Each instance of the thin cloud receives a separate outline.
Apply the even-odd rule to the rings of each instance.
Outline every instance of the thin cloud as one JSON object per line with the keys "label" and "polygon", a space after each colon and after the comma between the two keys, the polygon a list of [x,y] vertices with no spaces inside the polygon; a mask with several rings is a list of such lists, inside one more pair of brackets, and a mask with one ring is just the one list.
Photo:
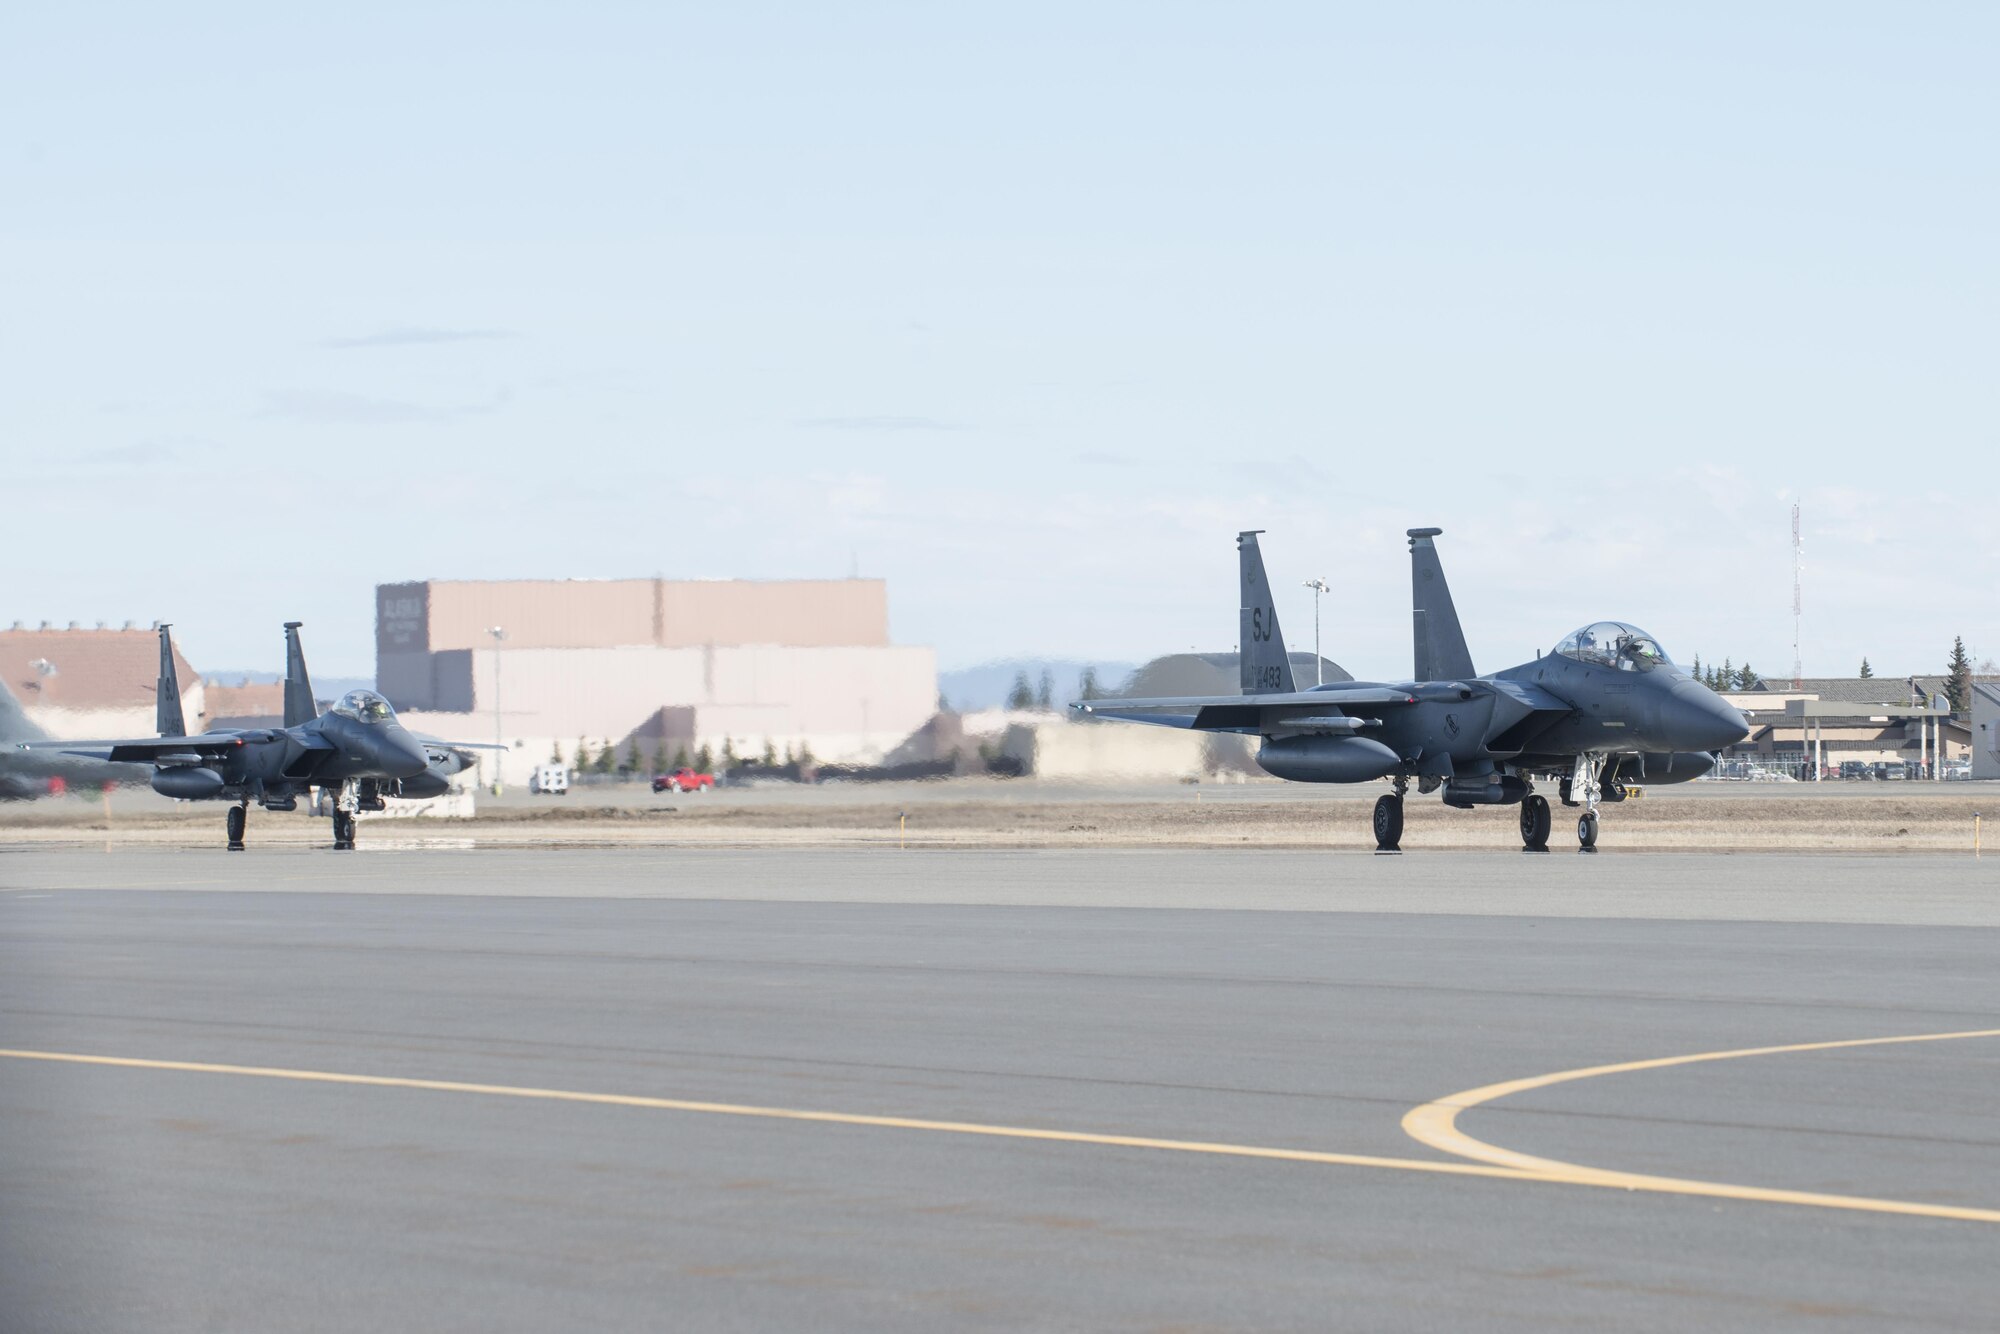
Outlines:
{"label": "thin cloud", "polygon": [[445,344],[462,342],[503,340],[518,337],[514,331],[499,329],[461,329],[417,326],[392,326],[375,333],[356,337],[330,338],[322,341],[321,346],[338,350]]}
{"label": "thin cloud", "polygon": [[381,425],[445,421],[464,414],[465,410],[440,408],[399,400],[380,399],[342,391],[304,390],[284,390],[267,392],[258,417],[291,420],[324,425]]}
{"label": "thin cloud", "polygon": [[947,432],[965,430],[964,426],[934,418],[921,416],[874,415],[870,416],[826,417],[801,420],[795,424],[802,428],[853,431],[926,432]]}

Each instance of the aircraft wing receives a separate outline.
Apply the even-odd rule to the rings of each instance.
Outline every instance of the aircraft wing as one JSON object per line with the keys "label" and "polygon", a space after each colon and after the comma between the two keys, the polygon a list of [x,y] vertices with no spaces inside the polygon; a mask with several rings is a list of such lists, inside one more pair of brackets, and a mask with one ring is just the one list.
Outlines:
{"label": "aircraft wing", "polygon": [[18,743],[21,750],[46,751],[116,763],[188,762],[214,757],[244,744],[244,735],[235,731],[182,736],[113,740],[40,741]]}
{"label": "aircraft wing", "polygon": [[1074,702],[1072,709],[1089,716],[1207,731],[1257,733],[1272,725],[1325,723],[1329,728],[1350,721],[1342,715],[1351,708],[1381,709],[1416,704],[1418,695],[1399,687],[1357,683],[1301,691],[1246,695],[1107,699]]}

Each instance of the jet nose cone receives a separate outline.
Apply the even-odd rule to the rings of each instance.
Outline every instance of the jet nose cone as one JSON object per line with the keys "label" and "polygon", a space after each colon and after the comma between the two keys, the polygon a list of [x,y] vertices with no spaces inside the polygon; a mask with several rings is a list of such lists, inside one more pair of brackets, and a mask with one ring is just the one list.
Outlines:
{"label": "jet nose cone", "polygon": [[1698,682],[1682,681],[1677,684],[1663,716],[1674,750],[1714,751],[1743,740],[1749,733],[1747,721],[1737,709]]}
{"label": "jet nose cone", "polygon": [[400,727],[384,728],[377,740],[378,762],[386,775],[398,778],[412,777],[425,772],[429,768],[428,756],[421,744]]}

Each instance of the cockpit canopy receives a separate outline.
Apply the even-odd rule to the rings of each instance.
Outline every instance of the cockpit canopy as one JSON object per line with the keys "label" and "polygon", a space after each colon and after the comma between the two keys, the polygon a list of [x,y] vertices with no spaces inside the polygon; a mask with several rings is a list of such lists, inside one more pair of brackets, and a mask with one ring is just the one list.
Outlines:
{"label": "cockpit canopy", "polygon": [[394,720],[393,710],[386,699],[373,691],[363,689],[349,692],[333,707],[331,711],[367,723],[378,723]]}
{"label": "cockpit canopy", "polygon": [[1625,671],[1646,672],[1673,664],[1655,638],[1633,625],[1616,622],[1599,622],[1573,632],[1557,645],[1555,653],[1576,660]]}

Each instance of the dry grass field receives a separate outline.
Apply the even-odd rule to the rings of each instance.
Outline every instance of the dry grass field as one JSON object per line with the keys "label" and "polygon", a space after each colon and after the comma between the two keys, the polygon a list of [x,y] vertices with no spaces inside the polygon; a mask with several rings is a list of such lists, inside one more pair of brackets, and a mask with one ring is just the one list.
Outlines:
{"label": "dry grass field", "polygon": [[[563,800],[490,802],[470,820],[366,820],[361,841],[392,845],[432,839],[471,840],[479,846],[650,844],[689,846],[837,846],[906,843],[917,847],[1372,847],[1368,808],[1380,789],[1329,790],[1271,785],[1207,790],[1189,787],[1118,790],[977,783],[932,785],[923,789],[849,788],[837,794],[801,789],[766,789],[651,801],[625,793],[580,793]],[[1643,799],[1604,807],[1602,848],[1812,852],[1971,851],[1974,813],[2000,814],[2000,790],[1984,784],[1773,789],[1707,783],[1687,789],[1654,790]],[[221,807],[157,801],[148,794],[105,806],[78,799],[0,810],[0,845],[109,844],[199,847],[220,843]],[[1455,811],[1413,794],[1406,804],[1405,848],[1502,849],[1518,846],[1515,807]],[[312,844],[328,837],[324,820],[252,812],[251,843]],[[1553,848],[1573,841],[1571,813],[1557,806]]]}

